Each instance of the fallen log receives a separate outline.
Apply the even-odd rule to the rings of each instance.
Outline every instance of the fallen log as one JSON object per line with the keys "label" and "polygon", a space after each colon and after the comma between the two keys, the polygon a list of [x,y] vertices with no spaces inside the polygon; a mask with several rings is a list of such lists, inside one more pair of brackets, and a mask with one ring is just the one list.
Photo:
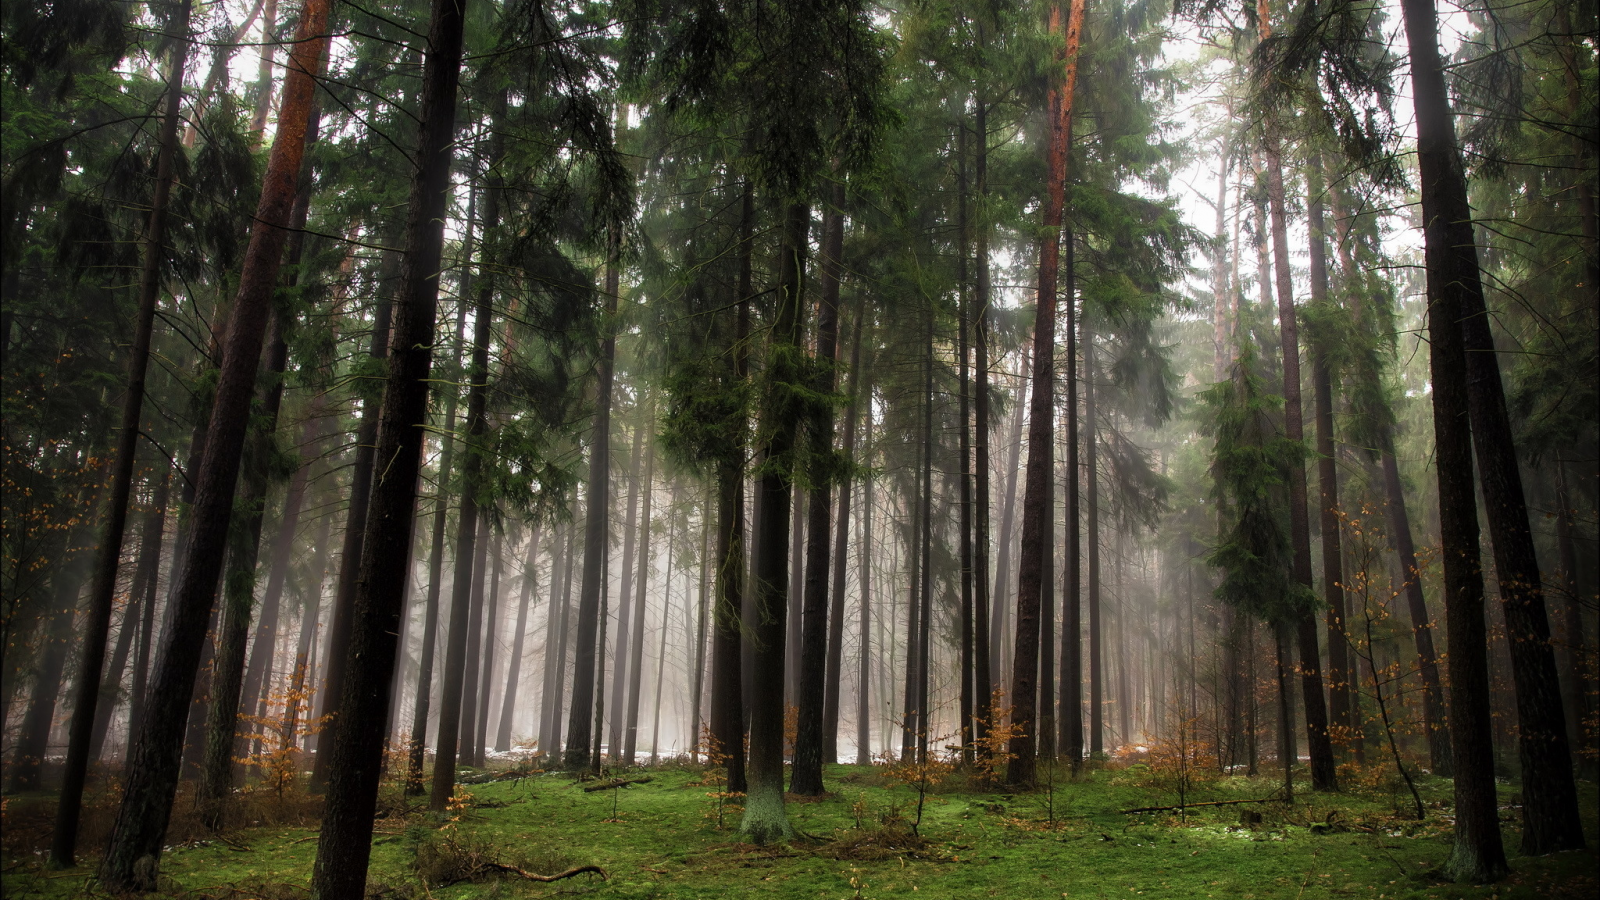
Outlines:
{"label": "fallen log", "polygon": [[603,869],[595,865],[586,865],[575,867],[553,875],[542,875],[524,870],[519,867],[496,863],[484,863],[484,868],[516,875],[526,880],[547,883],[554,882],[586,873],[598,874],[604,881],[609,879]]}
{"label": "fallen log", "polygon": [[654,779],[650,776],[641,776],[632,778],[617,778],[591,784],[583,787],[583,792],[593,792],[623,787],[634,784],[649,783]]}
{"label": "fallen log", "polygon": [[1275,796],[1270,798],[1215,801],[1168,806],[1136,808],[1118,811],[1119,813],[1126,814],[1149,812],[1172,811],[1178,811],[1202,807],[1255,803],[1281,802],[1281,798]]}

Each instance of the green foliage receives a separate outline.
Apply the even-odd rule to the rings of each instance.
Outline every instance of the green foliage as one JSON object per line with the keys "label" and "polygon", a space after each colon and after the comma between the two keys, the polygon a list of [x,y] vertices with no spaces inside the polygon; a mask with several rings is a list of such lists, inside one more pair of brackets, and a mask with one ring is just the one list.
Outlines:
{"label": "green foliage", "polygon": [[1285,469],[1304,453],[1303,447],[1281,435],[1281,398],[1267,393],[1255,366],[1255,349],[1245,341],[1229,380],[1214,386],[1203,395],[1213,417],[1208,430],[1215,440],[1211,470],[1215,485],[1213,496],[1220,506],[1218,539],[1206,560],[1223,571],[1216,597],[1247,614],[1273,622],[1289,621],[1296,612],[1316,602],[1307,588],[1292,581],[1292,552],[1289,539]]}

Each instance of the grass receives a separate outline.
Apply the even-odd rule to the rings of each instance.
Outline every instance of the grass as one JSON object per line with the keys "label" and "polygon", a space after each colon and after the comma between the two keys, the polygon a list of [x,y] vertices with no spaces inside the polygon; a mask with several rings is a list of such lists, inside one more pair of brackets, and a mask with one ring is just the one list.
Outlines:
{"label": "grass", "polygon": [[[789,845],[763,849],[739,842],[737,809],[724,809],[720,828],[714,786],[699,768],[668,764],[650,772],[650,782],[586,794],[568,775],[546,774],[467,787],[466,803],[449,819],[398,809],[376,824],[369,895],[393,900],[591,896],[597,898],[826,898],[832,900],[899,898],[1259,898],[1475,898],[1559,900],[1597,895],[1597,857],[1594,850],[1535,858],[1517,857],[1516,809],[1503,809],[1504,832],[1515,874],[1502,884],[1482,887],[1441,883],[1431,873],[1449,855],[1449,782],[1429,779],[1422,784],[1429,816],[1420,823],[1403,817],[1410,798],[1381,780],[1340,795],[1302,793],[1297,804],[1247,804],[1145,814],[1121,814],[1120,809],[1176,802],[1143,767],[1096,771],[1026,795],[974,789],[957,776],[936,787],[927,800],[919,837],[909,831],[917,794],[876,767],[830,766],[827,782],[832,793],[816,802],[791,798],[787,812],[800,837]],[[314,824],[295,824],[291,815],[284,823],[237,828],[220,840],[190,840],[172,847],[162,859],[167,894],[192,898],[291,900],[303,898],[316,845]],[[49,797],[15,797],[8,803],[1,892],[5,898],[104,897],[92,884],[92,858],[76,871],[46,872],[39,854],[49,836],[37,827]],[[598,864],[609,878],[584,875],[545,885],[516,879],[426,887],[418,873],[419,851],[437,873],[441,846],[471,847],[500,863],[547,874],[577,865]],[[1276,779],[1231,777],[1208,781],[1190,801],[1271,797]],[[1581,785],[1591,847],[1597,826],[1595,785]],[[1262,821],[1240,824],[1244,810],[1260,810]],[[1501,786],[1507,808],[1516,800],[1511,786]],[[273,819],[257,800],[258,822]]]}

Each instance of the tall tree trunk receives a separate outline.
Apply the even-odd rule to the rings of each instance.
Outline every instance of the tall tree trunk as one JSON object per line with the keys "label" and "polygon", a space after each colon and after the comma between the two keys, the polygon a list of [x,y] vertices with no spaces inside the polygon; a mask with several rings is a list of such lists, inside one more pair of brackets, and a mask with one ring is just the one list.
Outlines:
{"label": "tall tree trunk", "polygon": [[[235,752],[242,695],[246,646],[254,610],[254,590],[265,502],[269,485],[259,459],[245,475],[245,487],[232,523],[224,587],[224,597],[206,729],[202,771],[196,799],[203,825],[216,832],[222,828],[223,805],[232,788]],[[282,377],[288,358],[281,313],[274,313],[262,382],[264,397],[250,437],[256,454],[264,453],[272,440],[282,396]]]}
{"label": "tall tree trunk", "polygon": [[304,444],[311,446],[312,458],[306,459],[291,478],[273,542],[267,583],[264,590],[257,632],[251,648],[241,700],[241,707],[258,718],[264,716],[277,655],[276,648],[280,624],[283,589],[287,579],[311,466],[321,456],[320,437],[311,419],[304,426]]}
{"label": "tall tree trunk", "polygon": [[[35,654],[39,661],[35,682],[30,700],[21,723],[20,732],[13,754],[9,789],[13,794],[42,788],[41,769],[46,755],[69,652],[76,631],[74,625],[85,573],[76,559],[57,563],[57,570],[52,576],[52,612],[41,638],[42,645]],[[80,540],[69,540],[67,548],[80,546],[88,536],[86,526],[80,524],[74,531]]]}
{"label": "tall tree trunk", "polygon": [[1062,652],[1063,678],[1060,705],[1060,740],[1073,776],[1081,771],[1084,752],[1082,705],[1083,688],[1082,633],[1082,542],[1080,508],[1081,485],[1078,401],[1078,345],[1081,320],[1077,309],[1076,294],[1074,234],[1069,229],[1064,236],[1066,255],[1066,381],[1065,392],[1066,414],[1066,468],[1065,491],[1066,545],[1065,549]]}
{"label": "tall tree trunk", "polygon": [[496,531],[494,540],[491,564],[490,585],[486,598],[487,621],[483,636],[482,669],[478,681],[478,691],[474,698],[477,704],[476,729],[472,742],[473,765],[482,768],[485,764],[485,756],[488,734],[488,719],[493,683],[495,650],[500,629],[498,616],[501,603],[501,580],[504,538],[503,532]]}
{"label": "tall tree trunk", "polygon": [[1566,472],[1566,460],[1557,455],[1556,466],[1557,545],[1562,589],[1565,595],[1564,614],[1557,643],[1563,650],[1561,662],[1562,670],[1570,674],[1563,684],[1570,740],[1574,748],[1579,774],[1593,780],[1598,761],[1587,745],[1593,741],[1589,725],[1594,700],[1588,686],[1593,666],[1583,623],[1583,608],[1578,579],[1578,558],[1573,503]]}
{"label": "tall tree trunk", "polygon": [[[664,586],[663,595],[664,605],[657,659],[658,666],[654,684],[655,688],[651,741],[650,765],[654,767],[659,762],[660,740],[661,700],[664,677],[664,669],[671,610],[671,585],[675,571],[676,534],[678,521],[675,516],[668,537],[668,561],[664,576]],[[670,508],[676,508],[677,487],[674,483],[672,491],[672,499],[669,503]]]}
{"label": "tall tree trunk", "polygon": [[[1098,436],[1097,361],[1095,334],[1085,313],[1082,326],[1084,395],[1083,439],[1085,460],[1084,484],[1086,512],[1084,543],[1087,549],[1087,592],[1089,655],[1088,667],[1089,691],[1089,753],[1091,758],[1102,758],[1104,754],[1104,692],[1101,638],[1101,555]],[[1191,645],[1191,673],[1193,654]]]}
{"label": "tall tree trunk", "polygon": [[710,568],[709,560],[710,548],[710,535],[709,502],[702,502],[699,590],[695,639],[695,649],[692,662],[694,666],[691,691],[692,705],[688,736],[691,763],[699,763],[699,742],[703,721],[701,716],[704,688],[706,639]]}
{"label": "tall tree trunk", "polygon": [[804,592],[804,564],[807,494],[797,482],[792,492],[789,559],[788,621],[786,625],[785,672],[785,708],[796,706],[800,665]]}
{"label": "tall tree trunk", "polygon": [[505,752],[510,750],[514,720],[517,710],[516,702],[519,690],[526,632],[530,608],[530,599],[537,583],[537,558],[539,549],[540,529],[535,525],[524,565],[517,618],[512,647],[508,663],[508,671],[495,740],[495,751]]}
{"label": "tall tree trunk", "polygon": [[[851,495],[853,478],[846,478],[840,481],[838,509],[839,515],[834,541],[826,673],[824,686],[823,759],[825,763],[836,763],[838,759],[837,741],[838,737],[842,674],[844,626],[844,608]],[[858,411],[862,377],[861,366],[861,342],[866,323],[865,292],[861,292],[857,298],[849,368],[850,385],[846,393],[850,399],[845,415],[845,431],[842,442],[842,459],[849,464],[854,465]]]}
{"label": "tall tree trunk", "polygon": [[918,499],[919,508],[917,541],[919,545],[917,572],[918,580],[914,602],[918,604],[918,626],[915,630],[917,644],[916,685],[917,761],[926,764],[932,723],[929,686],[931,648],[930,644],[932,609],[932,478],[934,441],[933,422],[934,389],[933,372],[934,312],[930,303],[926,332],[927,342],[924,355],[924,380],[921,484]]}
{"label": "tall tree trunk", "polygon": [[[1323,590],[1327,636],[1330,742],[1349,743],[1353,751],[1359,752],[1361,726],[1353,714],[1351,684],[1352,675],[1345,666],[1351,651],[1345,634],[1348,607],[1343,586],[1340,512],[1335,451],[1332,375],[1329,359],[1332,348],[1326,346],[1327,335],[1315,335],[1308,343],[1312,359],[1315,432],[1319,495],[1319,524],[1322,549]],[[1320,154],[1312,150],[1307,167],[1307,204],[1309,239],[1310,294],[1313,306],[1325,306],[1329,301],[1323,195],[1324,190]]]}
{"label": "tall tree trunk", "polygon": [[121,558],[138,441],[155,311],[161,284],[161,264],[166,254],[165,233],[169,201],[174,178],[184,73],[190,45],[188,34],[192,3],[185,1],[180,8],[174,28],[182,36],[174,44],[170,61],[151,210],[146,224],[136,320],[129,359],[129,374],[112,466],[109,503],[90,591],[79,669],[76,677],[68,747],[49,860],[53,866],[68,867],[74,865],[77,833],[95,723],[118,569]]}
{"label": "tall tree trunk", "polygon": [[[454,792],[456,767],[461,751],[462,724],[468,713],[463,709],[469,664],[469,647],[473,632],[471,621],[477,583],[481,583],[480,520],[479,496],[484,476],[489,345],[492,338],[494,282],[492,267],[486,268],[475,298],[471,361],[469,371],[467,430],[463,438],[462,482],[448,636],[441,685],[440,711],[429,805],[434,812],[445,811]],[[488,247],[491,233],[499,224],[501,185],[497,176],[491,175],[485,194],[482,234],[482,245]],[[497,130],[491,139],[490,172],[503,154],[503,139]],[[496,121],[503,116],[505,96],[496,99]],[[436,27],[447,17],[436,4],[434,14]],[[455,94],[452,86],[449,102],[453,108]]]}
{"label": "tall tree trunk", "polygon": [[[1304,441],[1297,315],[1295,307],[1288,245],[1285,193],[1278,135],[1270,125],[1265,153],[1283,373],[1285,437],[1298,444]],[[1337,778],[1329,736],[1327,706],[1324,696],[1315,620],[1309,608],[1298,613],[1295,621],[1313,789],[1327,791],[1337,790]],[[1309,592],[1313,587],[1305,462],[1297,457],[1288,466],[1288,487],[1294,582]]]}
{"label": "tall tree trunk", "polygon": [[[618,651],[613,669],[610,692],[612,708],[620,712],[625,709],[627,663],[626,642],[631,634],[630,617],[635,607],[631,602],[631,592],[636,534],[640,455],[642,439],[645,429],[643,421],[635,429],[629,459],[628,494],[625,508],[624,543],[621,588],[619,595]],[[610,731],[610,745],[615,756],[623,745],[624,716],[613,714]],[[624,764],[631,764],[631,759],[624,758]]]}
{"label": "tall tree trunk", "polygon": [[568,769],[576,770],[588,765],[593,734],[591,728],[595,704],[597,659],[605,650],[595,644],[599,628],[599,610],[609,538],[609,513],[610,417],[613,389],[615,349],[615,319],[617,304],[617,257],[613,251],[607,269],[601,344],[597,361],[596,412],[591,432],[587,488],[584,552],[575,653],[574,677],[564,763]]}
{"label": "tall tree trunk", "polygon": [[250,131],[258,146],[264,138],[267,121],[271,110],[273,94],[273,65],[277,49],[276,34],[278,0],[265,0],[261,16],[261,42],[258,54],[257,78],[255,87],[256,97],[250,123]]}
{"label": "tall tree trunk", "polygon": [[172,469],[166,468],[157,487],[150,518],[146,524],[146,529],[141,538],[142,543],[141,552],[148,555],[151,561],[150,578],[145,584],[145,590],[141,604],[141,620],[139,624],[138,650],[135,654],[130,691],[128,729],[129,746],[124,749],[124,760],[131,758],[131,743],[142,727],[146,698],[146,684],[151,646],[154,635],[154,615],[160,564],[161,548],[165,534],[165,522],[170,493]]}
{"label": "tall tree trunk", "polygon": [[[112,664],[102,687],[90,759],[100,760],[123,679],[123,672],[130,650],[135,656],[132,678],[133,684],[128,694],[130,735],[137,723],[136,710],[141,710],[143,685],[154,618],[154,607],[165,527],[165,515],[170,492],[170,469],[165,469],[156,485],[151,507],[141,531],[141,547],[134,580]],[[138,650],[131,651],[136,637]]]}
{"label": "tall tree trunk", "polygon": [[[408,202],[404,258],[397,300],[394,348],[389,360],[377,454],[386,464],[374,486],[347,657],[348,674],[339,718],[335,720],[328,794],[312,878],[312,897],[321,900],[364,895],[392,675],[412,545],[436,321],[441,256],[454,144],[456,98],[463,44],[465,0],[439,0],[433,7],[422,81],[417,161]],[[488,321],[488,287],[479,292],[480,320]],[[474,372],[479,382],[486,377],[486,364]]]}
{"label": "tall tree trunk", "polygon": [[[857,715],[857,765],[870,765],[870,718],[871,712],[869,683],[872,655],[871,623],[872,573],[871,561],[875,552],[872,545],[871,514],[873,496],[870,466],[862,466],[870,471],[864,478],[862,497],[862,542],[859,554],[860,569],[859,576],[860,616]],[[866,422],[863,461],[871,461],[871,391],[869,385],[866,396]]]}
{"label": "tall tree trunk", "polygon": [[787,839],[794,834],[784,810],[783,783],[784,728],[783,686],[788,564],[786,552],[798,425],[784,398],[802,383],[798,357],[801,352],[804,268],[810,222],[809,205],[793,199],[787,205],[778,261],[777,295],[762,404],[761,429],[766,437],[759,449],[764,468],[759,478],[761,509],[758,524],[753,621],[746,621],[746,631],[760,650],[753,660],[748,788],[741,833],[758,845]]}
{"label": "tall tree trunk", "polygon": [[1027,389],[1031,375],[1031,342],[1025,345],[1012,405],[1013,412],[1006,445],[1011,450],[1005,467],[1006,481],[990,620],[991,682],[995,689],[1007,690],[1006,671],[1008,662],[1004,648],[1006,633],[1006,612],[1012,606],[1008,601],[1016,507],[1018,478],[1021,467],[1022,428],[1025,417]]}
{"label": "tall tree trunk", "polygon": [[1456,149],[1439,52],[1434,6],[1424,0],[1403,0],[1402,9],[1409,44],[1421,171],[1433,406],[1451,689],[1450,712],[1456,815],[1455,845],[1445,873],[1458,880],[1482,883],[1496,881],[1508,872],[1499,825],[1493,766],[1490,699],[1477,505],[1472,482],[1473,462],[1469,413],[1467,354],[1461,328],[1467,279],[1477,284],[1478,274],[1463,175]]}
{"label": "tall tree trunk", "polygon": [[[447,488],[454,463],[456,418],[459,400],[459,389],[453,386],[446,393],[428,564],[428,578],[423,611],[423,634],[409,745],[409,755],[405,792],[407,796],[420,796],[424,793],[427,729],[431,711],[435,662],[438,641],[439,607],[443,574],[442,570],[448,511]],[[458,303],[451,369],[459,369],[464,345],[466,302]],[[464,257],[471,260],[476,214],[476,192],[469,192]],[[462,266],[459,275],[459,291],[462,298],[471,296],[471,266]]]}
{"label": "tall tree trunk", "polygon": [[642,538],[639,550],[639,571],[635,588],[634,605],[637,611],[633,620],[631,636],[619,631],[619,658],[622,638],[629,638],[629,677],[627,689],[625,724],[623,742],[623,757],[631,765],[637,750],[638,716],[642,669],[642,659],[646,610],[646,589],[650,574],[652,541],[651,528],[655,454],[653,445],[647,450],[642,519]]}
{"label": "tall tree trunk", "polygon": [[[712,690],[710,729],[714,752],[720,755],[727,772],[727,791],[738,793],[746,791],[745,765],[743,673],[744,665],[742,620],[745,595],[745,512],[743,446],[724,447],[717,469],[717,494],[718,514],[716,600],[713,609]],[[752,181],[745,181],[741,194],[738,300],[730,364],[734,382],[741,384],[748,378],[747,365],[751,298],[753,291],[752,265],[754,220],[754,193]],[[731,423],[734,435],[744,433],[744,421]]]}
{"label": "tall tree trunk", "polygon": [[969,263],[970,225],[968,209],[967,129],[963,118],[957,123],[958,226],[957,283],[958,287],[957,334],[958,363],[959,527],[960,604],[961,618],[959,629],[960,682],[958,731],[963,765],[970,766],[974,760],[974,675],[973,506],[971,446],[972,442],[969,377],[969,324],[970,318]]}
{"label": "tall tree trunk", "polygon": [[[346,648],[349,644],[357,577],[364,546],[365,524],[369,509],[379,421],[379,399],[365,395],[356,438],[355,455],[351,469],[350,495],[341,545],[340,561],[328,634],[329,648]],[[319,696],[319,719],[331,723],[338,715],[343,692],[345,654],[341,652],[329,652],[321,674],[322,690]],[[392,298],[380,294],[368,356],[376,362],[389,357],[391,320],[393,316]],[[311,793],[320,793],[326,785],[328,757],[322,752],[326,744],[319,735],[309,786]],[[389,253],[381,265],[390,272],[380,271],[380,283],[389,284],[401,262],[398,254]]]}
{"label": "tall tree trunk", "polygon": [[327,547],[332,521],[330,516],[324,516],[315,544],[313,563],[309,573],[309,584],[305,594],[295,657],[287,691],[282,732],[283,747],[292,747],[296,745],[301,707],[306,701],[306,685],[311,682],[309,668],[314,657],[316,636],[327,564]]}
{"label": "tall tree trunk", "polygon": [[[236,514],[224,584],[223,628],[218,637],[218,654],[214,668],[205,749],[197,801],[203,823],[212,830],[221,830],[224,801],[231,792],[240,708],[254,711],[254,693],[243,693],[245,646],[251,624],[257,563],[268,484],[263,460],[257,460],[245,477],[246,485],[242,500],[243,520]],[[261,413],[252,426],[251,439],[256,454],[264,454],[272,443],[282,399],[288,356],[287,332],[292,324],[286,320],[282,303],[273,313],[263,374]],[[285,261],[284,285],[292,290],[297,284],[312,190],[312,173],[309,161],[304,159],[290,224],[291,230]],[[307,115],[305,142],[308,146],[316,143],[320,125],[319,106],[314,99]],[[264,657],[270,658],[276,627],[277,608],[274,597],[270,627],[263,621]]]}
{"label": "tall tree trunk", "polygon": [[551,600],[547,617],[547,633],[545,651],[540,732],[540,747],[548,762],[554,759],[561,742],[562,704],[572,565],[575,550],[576,528],[570,521],[563,529],[565,536],[564,547],[554,565],[551,582]]}
{"label": "tall tree trunk", "polygon": [[[828,652],[832,492],[829,478],[819,475],[813,476],[809,499],[803,605],[797,703],[797,732],[791,776],[791,792],[807,796],[819,796],[823,793],[824,737],[824,714]],[[838,305],[842,267],[844,183],[836,180],[832,183],[830,205],[824,212],[821,264],[821,279],[815,360],[818,371],[812,390],[828,396],[837,390]],[[826,405],[818,411],[809,428],[812,459],[823,460],[832,455],[835,424],[832,408]]]}
{"label": "tall tree trunk", "polygon": [[282,108],[235,299],[202,457],[199,462],[186,563],[178,575],[169,626],[163,635],[144,724],[128,766],[128,779],[100,872],[101,884],[111,891],[154,890],[181,759],[184,717],[196,676],[206,625],[211,616],[254,389],[265,328],[288,234],[289,217],[296,194],[314,88],[327,43],[328,0],[307,0],[289,62]]}
{"label": "tall tree trunk", "polygon": [[[978,205],[974,252],[976,316],[973,327],[974,373],[974,466],[975,472],[973,572],[974,588],[974,739],[982,741],[993,726],[993,666],[990,625],[991,596],[990,592],[990,462],[991,422],[989,398],[989,321],[991,301],[989,256],[990,224],[987,171],[987,105],[981,91],[975,102],[974,129],[977,144],[974,161],[974,179]],[[980,45],[984,42],[987,30],[979,23]]]}
{"label": "tall tree trunk", "polygon": [[[1045,567],[1045,544],[1052,539],[1054,518],[1049,499],[1053,468],[1054,350],[1058,297],[1058,270],[1068,154],[1071,142],[1073,100],[1084,0],[1072,0],[1066,27],[1064,77],[1051,85],[1047,106],[1051,134],[1047,159],[1048,187],[1043,219],[1045,238],[1041,251],[1034,339],[1033,379],[1018,581],[1017,617],[1012,682],[1012,722],[1016,732],[1008,746],[1012,757],[1006,780],[1011,786],[1028,786],[1034,782],[1038,741],[1038,676],[1041,629],[1040,614],[1045,579],[1053,577]],[[1051,6],[1049,31],[1060,35],[1064,26],[1060,2]]]}

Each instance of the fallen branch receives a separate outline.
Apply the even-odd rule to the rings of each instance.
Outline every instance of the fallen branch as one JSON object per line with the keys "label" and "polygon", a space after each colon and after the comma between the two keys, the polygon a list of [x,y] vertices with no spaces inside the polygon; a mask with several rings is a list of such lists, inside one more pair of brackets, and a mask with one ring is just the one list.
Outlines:
{"label": "fallen branch", "polygon": [[591,792],[619,788],[634,784],[649,783],[654,779],[649,776],[642,776],[631,778],[617,778],[584,786],[582,791]]}
{"label": "fallen branch", "polygon": [[1118,813],[1127,814],[1148,812],[1177,811],[1202,807],[1210,807],[1228,805],[1255,803],[1280,802],[1282,798],[1274,796],[1268,798],[1201,802],[1181,805],[1153,807],[1145,807],[1122,810]]}
{"label": "fallen branch", "polygon": [[604,881],[609,879],[603,869],[595,865],[586,865],[575,867],[553,875],[543,875],[532,873],[515,866],[497,863],[482,863],[481,868],[513,874],[527,880],[545,883],[550,883],[587,873],[598,874]]}

